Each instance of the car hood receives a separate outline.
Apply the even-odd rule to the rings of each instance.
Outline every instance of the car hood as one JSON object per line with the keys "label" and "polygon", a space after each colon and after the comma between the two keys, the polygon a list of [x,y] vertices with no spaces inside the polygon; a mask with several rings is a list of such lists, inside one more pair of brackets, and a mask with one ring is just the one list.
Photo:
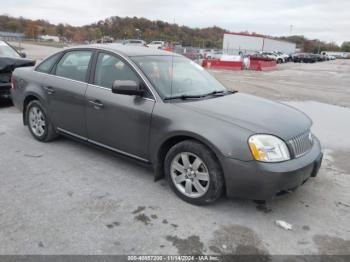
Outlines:
{"label": "car hood", "polygon": [[30,59],[18,58],[0,57],[0,73],[12,73],[14,69],[20,67],[33,66],[35,65],[35,61]]}
{"label": "car hood", "polygon": [[[209,117],[219,119],[249,130],[254,133],[273,134],[285,140],[288,140],[310,129],[312,122],[310,118],[300,111],[289,106],[247,94],[236,93],[234,94],[228,95],[216,98],[181,103],[177,103],[177,105],[188,110],[207,115]],[[211,124],[208,121],[208,126]]]}

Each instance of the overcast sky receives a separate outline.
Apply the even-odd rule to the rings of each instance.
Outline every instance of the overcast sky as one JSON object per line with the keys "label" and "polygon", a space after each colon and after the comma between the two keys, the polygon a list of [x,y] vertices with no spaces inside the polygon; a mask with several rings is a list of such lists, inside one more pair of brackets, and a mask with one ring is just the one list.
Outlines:
{"label": "overcast sky", "polygon": [[22,16],[28,18],[48,20],[52,23],[68,23],[74,25],[83,25],[92,23],[111,16],[130,16],[145,17],[152,20],[162,20],[192,27],[206,27],[217,25],[233,32],[248,31],[276,36],[289,35],[292,24],[292,34],[304,35],[310,38],[315,38],[327,41],[334,41],[340,44],[344,41],[350,41],[350,0],[264,0],[203,0],[197,1],[189,0],[83,0],[1,0],[0,13],[15,16]]}

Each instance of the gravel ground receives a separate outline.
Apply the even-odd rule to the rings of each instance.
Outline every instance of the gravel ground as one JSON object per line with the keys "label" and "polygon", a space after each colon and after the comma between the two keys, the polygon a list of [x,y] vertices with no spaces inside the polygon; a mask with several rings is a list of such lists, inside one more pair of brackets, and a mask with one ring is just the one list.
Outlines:
{"label": "gravel ground", "polygon": [[[222,199],[213,205],[202,207],[192,206],[180,200],[173,194],[165,181],[153,182],[152,170],[138,162],[114,155],[91,146],[63,138],[51,143],[43,144],[34,140],[22,123],[20,113],[8,103],[1,102],[0,113],[0,254],[299,254],[350,254],[350,179],[350,166],[348,160],[350,156],[350,144],[347,136],[350,132],[349,77],[350,61],[341,60],[314,64],[288,64],[279,66],[279,70],[272,72],[211,72],[231,88],[285,102],[306,112],[314,121],[314,133],[320,138],[324,148],[325,158],[318,177],[310,180],[295,193],[281,197],[264,205],[242,200]],[[293,225],[291,232],[275,225],[275,220],[283,220]],[[25,46],[25,50],[31,58],[31,50],[38,49]]]}
{"label": "gravel ground", "polygon": [[310,100],[342,106],[350,107],[350,59],[346,60],[336,60],[313,64],[301,64],[289,63],[278,65],[278,70],[268,72],[244,71],[211,71],[213,75],[219,79],[223,84],[231,89],[281,101],[291,100],[304,101]]}
{"label": "gravel ground", "polygon": [[39,45],[31,44],[20,42],[9,42],[11,45],[22,50],[22,52],[25,52],[28,58],[34,59],[39,61],[50,55],[55,52],[60,50],[63,48],[60,48],[52,46]]}

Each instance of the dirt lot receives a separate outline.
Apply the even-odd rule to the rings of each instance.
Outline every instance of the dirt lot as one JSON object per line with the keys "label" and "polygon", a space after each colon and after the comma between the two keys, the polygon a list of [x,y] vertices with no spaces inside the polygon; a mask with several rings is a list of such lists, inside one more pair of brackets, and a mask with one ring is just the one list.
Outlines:
{"label": "dirt lot", "polygon": [[305,101],[309,100],[342,106],[350,107],[350,60],[336,60],[323,63],[311,64],[301,64],[289,63],[278,65],[278,70],[269,72],[241,71],[230,72],[226,71],[216,71],[212,70],[213,75],[228,87],[232,89],[264,97],[281,101],[291,100],[298,101]]}
{"label": "dirt lot", "polygon": [[[0,116],[0,254],[221,254],[350,254],[350,164],[350,143],[348,137],[350,132],[350,62],[341,60],[314,64],[288,64],[279,66],[279,70],[272,72],[211,72],[231,88],[289,103],[310,115],[314,121],[314,133],[320,138],[324,148],[325,159],[318,177],[309,181],[294,194],[284,196],[264,205],[259,205],[251,201],[222,199],[213,205],[204,207],[191,206],[178,199],[171,191],[165,181],[153,182],[153,175],[150,169],[131,160],[102,151],[93,147],[63,138],[48,144],[40,143],[31,138],[28,130],[22,125],[20,113],[8,104],[1,104]],[[275,225],[275,220],[283,220],[294,226],[290,232]],[[28,46],[26,51],[30,57],[30,51],[34,47]]]}

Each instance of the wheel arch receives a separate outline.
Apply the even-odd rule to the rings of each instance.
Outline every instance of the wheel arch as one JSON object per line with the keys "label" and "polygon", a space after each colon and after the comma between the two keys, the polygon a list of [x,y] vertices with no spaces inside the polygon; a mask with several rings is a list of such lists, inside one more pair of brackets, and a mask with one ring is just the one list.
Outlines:
{"label": "wheel arch", "polygon": [[28,94],[25,98],[23,102],[23,109],[22,114],[23,120],[23,124],[25,125],[29,124],[27,122],[26,116],[26,112],[28,104],[32,101],[36,100],[41,101],[41,99],[36,95],[31,93],[29,94]]}
{"label": "wheel arch", "polygon": [[157,148],[157,149],[153,156],[153,164],[155,172],[155,181],[165,177],[164,170],[164,162],[167,152],[175,145],[183,141],[188,140],[193,140],[198,142],[202,144],[212,151],[214,155],[218,161],[221,168],[222,167],[219,155],[221,154],[218,148],[205,139],[197,135],[189,133],[176,133],[169,136],[163,140]]}

